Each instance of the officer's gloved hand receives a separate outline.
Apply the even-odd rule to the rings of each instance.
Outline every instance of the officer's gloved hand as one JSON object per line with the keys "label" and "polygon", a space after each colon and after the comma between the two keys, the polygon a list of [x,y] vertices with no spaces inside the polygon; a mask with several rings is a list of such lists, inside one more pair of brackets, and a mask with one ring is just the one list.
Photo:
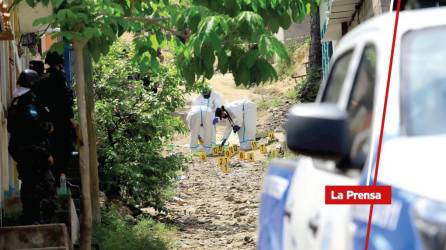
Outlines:
{"label": "officer's gloved hand", "polygon": [[214,118],[212,123],[214,124],[212,125],[216,125],[219,121],[219,118],[217,117]]}
{"label": "officer's gloved hand", "polygon": [[240,130],[240,126],[236,125],[234,125],[233,128],[234,133],[236,133]]}
{"label": "officer's gloved hand", "polygon": [[225,144],[227,140],[228,139],[223,139],[221,143],[222,148]]}

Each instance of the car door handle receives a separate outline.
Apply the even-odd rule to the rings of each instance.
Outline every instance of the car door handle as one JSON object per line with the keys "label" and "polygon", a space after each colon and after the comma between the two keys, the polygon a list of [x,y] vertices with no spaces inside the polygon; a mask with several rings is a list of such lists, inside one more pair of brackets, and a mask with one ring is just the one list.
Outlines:
{"label": "car door handle", "polygon": [[314,237],[317,233],[319,228],[319,218],[318,214],[316,215],[308,221],[308,226],[312,232]]}

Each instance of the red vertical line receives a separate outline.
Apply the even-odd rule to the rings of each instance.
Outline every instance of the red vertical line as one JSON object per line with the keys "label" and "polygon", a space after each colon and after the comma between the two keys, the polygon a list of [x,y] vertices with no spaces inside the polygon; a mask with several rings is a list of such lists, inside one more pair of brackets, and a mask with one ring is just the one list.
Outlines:
{"label": "red vertical line", "polygon": [[[395,19],[393,36],[389,64],[388,74],[386,88],[381,124],[380,133],[378,147],[376,164],[374,176],[373,186],[376,186],[377,182],[381,153],[383,137],[385,124],[387,108],[388,98],[390,86],[392,68],[393,64],[394,54],[396,39],[397,30],[400,10],[401,0],[398,0],[397,4],[396,15]],[[369,214],[367,228],[365,246],[365,250],[368,250],[372,219],[373,217],[373,209],[374,205],[371,203]]]}

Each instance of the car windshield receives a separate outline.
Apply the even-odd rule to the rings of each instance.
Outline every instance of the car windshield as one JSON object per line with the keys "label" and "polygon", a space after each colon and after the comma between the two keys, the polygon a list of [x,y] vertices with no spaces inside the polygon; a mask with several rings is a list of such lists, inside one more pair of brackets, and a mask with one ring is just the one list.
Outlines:
{"label": "car windshield", "polygon": [[446,133],[446,72],[445,68],[446,54],[446,27],[436,27],[415,31],[411,31],[404,36],[402,46],[402,62],[401,67],[402,77],[401,86],[403,114],[403,121],[407,134],[412,136],[442,134]]}

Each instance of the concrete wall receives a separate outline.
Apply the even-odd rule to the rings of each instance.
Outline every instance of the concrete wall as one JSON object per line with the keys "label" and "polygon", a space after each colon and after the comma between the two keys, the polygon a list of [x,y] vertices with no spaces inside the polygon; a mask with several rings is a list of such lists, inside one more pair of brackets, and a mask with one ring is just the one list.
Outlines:
{"label": "concrete wall", "polygon": [[281,27],[278,32],[275,34],[276,38],[286,44],[290,44],[304,40],[305,38],[310,36],[310,17],[308,16],[300,23],[293,23],[287,30],[283,30]]}
{"label": "concrete wall", "polygon": [[291,43],[301,41],[305,38],[310,36],[310,18],[308,15],[303,21],[302,23],[295,23],[291,25],[288,29],[284,31],[284,42],[287,43]]}
{"label": "concrete wall", "polygon": [[49,225],[36,225],[12,227],[6,227],[0,228],[0,249],[50,249],[67,250],[71,249],[71,246],[66,227],[64,224],[53,224]]}

